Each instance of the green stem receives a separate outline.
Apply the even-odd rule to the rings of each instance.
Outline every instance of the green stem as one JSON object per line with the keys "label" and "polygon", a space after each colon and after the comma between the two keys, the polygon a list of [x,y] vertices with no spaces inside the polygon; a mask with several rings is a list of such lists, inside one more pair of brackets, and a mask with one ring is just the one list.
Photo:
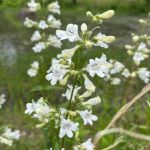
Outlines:
{"label": "green stem", "polygon": [[[70,99],[68,105],[67,110],[70,110],[71,109],[71,105],[74,91],[75,89],[75,85],[76,87],[78,75],[76,75],[73,86],[71,93]],[[64,146],[65,140],[65,136],[62,140],[61,148],[65,147]],[[69,115],[70,114],[67,114],[66,119],[68,119]]]}

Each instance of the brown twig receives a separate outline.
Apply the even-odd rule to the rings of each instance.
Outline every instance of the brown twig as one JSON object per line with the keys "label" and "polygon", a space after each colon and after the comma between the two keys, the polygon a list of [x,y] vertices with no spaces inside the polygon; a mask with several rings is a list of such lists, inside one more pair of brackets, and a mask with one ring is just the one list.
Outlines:
{"label": "brown twig", "polygon": [[[131,106],[132,108],[132,105],[136,102],[143,96],[150,91],[150,84],[149,84],[143,88],[140,93],[136,96],[129,102],[122,107],[115,115],[107,126],[104,130],[104,131],[112,127],[118,119],[128,111]],[[95,146],[101,138],[102,136],[101,131],[99,131],[95,136],[94,140],[93,142]]]}

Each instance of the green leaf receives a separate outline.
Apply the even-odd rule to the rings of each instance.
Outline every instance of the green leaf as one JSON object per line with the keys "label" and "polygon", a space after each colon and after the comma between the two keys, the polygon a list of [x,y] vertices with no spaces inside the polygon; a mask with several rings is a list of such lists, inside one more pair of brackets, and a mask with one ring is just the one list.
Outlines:
{"label": "green leaf", "polygon": [[61,90],[64,88],[60,86],[57,86],[47,85],[41,86],[43,85],[39,85],[35,87],[30,90],[30,92],[39,92],[43,91],[56,90]]}

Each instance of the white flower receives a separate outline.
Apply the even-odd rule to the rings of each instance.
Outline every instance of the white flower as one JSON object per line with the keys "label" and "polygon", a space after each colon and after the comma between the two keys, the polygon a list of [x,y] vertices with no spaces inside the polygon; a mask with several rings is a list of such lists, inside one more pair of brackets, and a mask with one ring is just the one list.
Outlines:
{"label": "white flower", "polygon": [[109,10],[101,14],[99,14],[99,18],[102,19],[107,19],[111,18],[114,14],[115,13],[114,10]]}
{"label": "white flower", "polygon": [[44,49],[46,49],[45,43],[44,42],[40,42],[36,44],[32,49],[35,53],[39,53]]}
{"label": "white flower", "polygon": [[31,77],[35,77],[37,75],[39,68],[39,62],[38,61],[34,61],[31,65],[31,67],[32,68],[28,69],[27,74]]}
{"label": "white flower", "polygon": [[112,78],[111,84],[114,85],[119,85],[121,82],[120,78]]}
{"label": "white flower", "polygon": [[5,94],[1,94],[0,97],[0,108],[2,108],[2,106],[6,101],[6,95]]}
{"label": "white flower", "polygon": [[99,33],[95,38],[97,39],[97,43],[93,43],[94,46],[99,46],[104,48],[108,48],[108,45],[102,40],[106,37],[105,34]]}
{"label": "white flower", "polygon": [[64,77],[67,72],[68,71],[59,67],[61,66],[57,65],[54,65],[56,66],[52,66],[47,72],[49,74],[46,75],[46,79],[49,81],[51,81],[51,84],[54,85],[58,82],[56,81],[61,81]]}
{"label": "white flower", "polygon": [[51,35],[49,35],[48,40],[49,44],[54,47],[59,48],[61,48],[62,44],[60,40],[55,36]]}
{"label": "white flower", "polygon": [[27,28],[31,28],[37,25],[37,22],[33,21],[27,17],[26,17],[24,22],[24,26],[29,27]]}
{"label": "white flower", "polygon": [[87,101],[82,103],[84,105],[92,105],[90,106],[96,105],[100,103],[101,103],[101,99],[98,95],[97,97],[92,98],[88,100]]}
{"label": "white flower", "polygon": [[94,77],[95,75],[95,74],[102,78],[106,76],[108,74],[110,66],[110,63],[106,61],[107,59],[105,54],[102,54],[101,58],[95,58],[95,61],[94,59],[90,59],[89,64],[87,66],[87,72],[89,72],[90,76]]}
{"label": "white flower", "polygon": [[[67,100],[70,100],[72,92],[73,86],[72,85],[68,85],[68,89],[66,90],[65,94],[62,94],[63,96],[67,98]],[[72,101],[75,102],[75,97],[76,97],[78,92],[81,88],[82,87],[75,86],[74,91],[72,97]]]}
{"label": "white flower", "polygon": [[139,65],[141,61],[143,61],[145,59],[142,53],[140,52],[135,52],[133,58],[134,61],[136,65]]}
{"label": "white flower", "polygon": [[137,51],[142,51],[147,48],[145,43],[141,42],[139,46],[138,47]]}
{"label": "white flower", "polygon": [[95,86],[92,82],[91,79],[90,81],[86,75],[84,75],[84,85],[86,90],[93,92],[95,92],[96,87]]}
{"label": "white flower", "polygon": [[146,84],[149,83],[150,77],[150,70],[149,72],[147,68],[139,68],[137,72],[140,79],[144,81]]}
{"label": "white flower", "polygon": [[67,120],[63,118],[61,120],[60,130],[59,137],[62,138],[66,135],[67,136],[70,138],[74,137],[73,136],[73,132],[77,131],[78,129],[79,124],[77,123],[72,122],[70,119],[67,119]]}
{"label": "white flower", "polygon": [[58,3],[58,1],[54,2],[48,5],[48,11],[52,12],[53,13],[60,14],[60,7]]}
{"label": "white flower", "polygon": [[40,3],[36,3],[35,0],[30,0],[32,1],[28,2],[27,6],[28,6],[30,11],[33,12],[35,12],[41,8],[41,7]]}
{"label": "white flower", "polygon": [[39,23],[38,27],[41,29],[43,29],[43,30],[48,28],[48,24],[44,21],[46,20],[41,20]]}
{"label": "white flower", "polygon": [[81,28],[82,33],[88,32],[87,31],[87,24],[86,23],[82,23]]}
{"label": "white flower", "polygon": [[79,41],[80,39],[78,32],[78,25],[74,24],[68,24],[66,28],[66,31],[62,30],[57,30],[56,33],[57,37],[61,40],[63,40],[67,39],[71,42]]}
{"label": "white flower", "polygon": [[21,135],[20,136],[20,131],[19,130],[11,131],[13,130],[9,128],[5,128],[4,134],[3,132],[1,136],[0,134],[0,143],[1,143],[11,146],[13,142],[13,140],[19,140],[19,139]]}
{"label": "white flower", "polygon": [[115,74],[121,72],[123,70],[124,66],[123,64],[117,61],[113,64],[113,66],[110,70],[110,74]]}
{"label": "white flower", "polygon": [[74,147],[74,150],[94,150],[94,144],[92,143],[92,139],[88,139],[87,141],[81,144]]}
{"label": "white flower", "polygon": [[47,20],[48,24],[49,27],[54,28],[60,28],[61,24],[61,21],[60,20],[56,20],[56,17],[55,19],[53,15],[49,15]]}
{"label": "white flower", "polygon": [[122,73],[122,75],[126,78],[130,77],[130,75],[131,75],[129,70],[128,69],[124,69]]}
{"label": "white flower", "polygon": [[84,123],[84,125],[91,124],[89,125],[93,125],[93,121],[95,121],[99,118],[96,117],[98,116],[92,115],[92,112],[87,110],[83,111],[78,111],[78,113],[79,113],[81,118],[83,119]]}
{"label": "white flower", "polygon": [[32,103],[27,103],[26,106],[25,114],[27,114],[31,115],[36,109],[37,104],[36,104],[34,100],[33,99]]}
{"label": "white flower", "polygon": [[48,122],[50,114],[53,110],[54,109],[50,109],[50,108],[44,101],[43,97],[42,97],[35,103],[33,100],[32,103],[27,103],[26,106],[25,114],[27,114],[31,115],[33,112],[33,118],[36,118],[40,120],[38,121],[44,122]]}
{"label": "white flower", "polygon": [[94,144],[92,144],[91,139],[88,139],[86,142],[82,143],[82,147],[86,150],[94,150]]}
{"label": "white flower", "polygon": [[86,75],[83,75],[84,79],[84,84],[85,88],[87,91],[83,93],[83,94],[79,96],[79,99],[86,98],[92,95],[92,93],[94,93],[96,88],[94,84],[90,81]]}
{"label": "white flower", "polygon": [[37,41],[41,39],[41,36],[39,31],[35,31],[32,36],[31,39],[31,41]]}

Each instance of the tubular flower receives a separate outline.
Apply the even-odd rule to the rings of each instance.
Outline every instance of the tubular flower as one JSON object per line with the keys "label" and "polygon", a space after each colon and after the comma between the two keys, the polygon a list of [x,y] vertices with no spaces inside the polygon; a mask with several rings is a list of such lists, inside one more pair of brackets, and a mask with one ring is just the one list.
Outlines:
{"label": "tubular flower", "polygon": [[81,40],[78,33],[78,25],[74,24],[68,24],[66,28],[66,31],[62,30],[57,30],[56,33],[57,37],[61,40],[66,40],[67,39],[71,42],[80,41]]}

